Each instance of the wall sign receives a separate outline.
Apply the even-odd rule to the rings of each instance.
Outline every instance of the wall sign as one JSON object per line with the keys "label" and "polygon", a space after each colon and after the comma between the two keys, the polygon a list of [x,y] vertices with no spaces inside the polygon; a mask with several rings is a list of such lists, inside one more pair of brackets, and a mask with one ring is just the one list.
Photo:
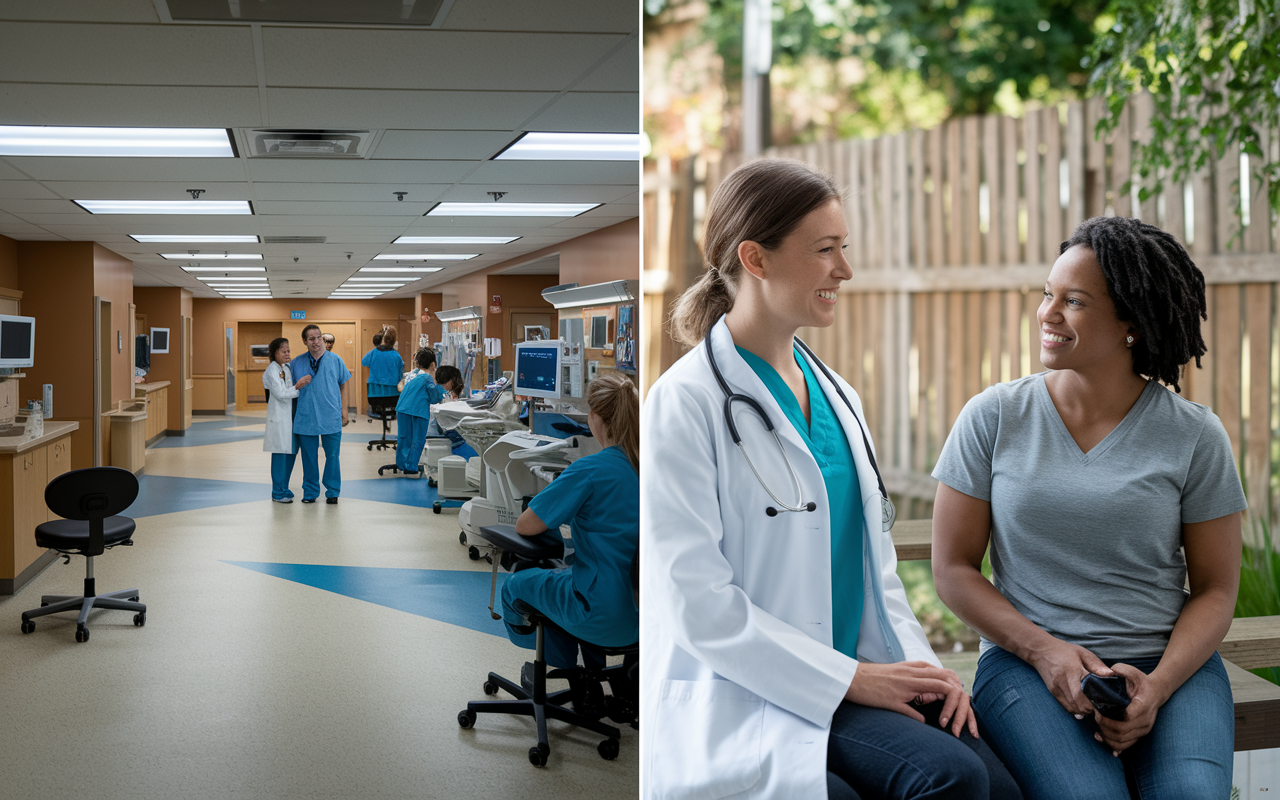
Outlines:
{"label": "wall sign", "polygon": [[306,320],[306,314],[305,310],[291,310],[290,315],[291,320]]}

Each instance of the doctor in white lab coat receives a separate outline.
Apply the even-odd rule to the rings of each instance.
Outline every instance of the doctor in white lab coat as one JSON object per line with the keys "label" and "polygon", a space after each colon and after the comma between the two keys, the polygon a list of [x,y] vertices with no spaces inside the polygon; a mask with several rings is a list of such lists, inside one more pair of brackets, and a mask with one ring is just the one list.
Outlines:
{"label": "doctor in white lab coat", "polygon": [[[977,798],[1020,798],[1006,770],[978,739],[967,696],[954,673],[941,667],[906,600],[890,535],[883,530],[881,494],[864,435],[861,403],[852,388],[792,345],[797,328],[833,324],[838,286],[852,275],[841,249],[847,232],[838,193],[829,180],[797,162],[767,159],[748,163],[724,179],[709,206],[705,241],[709,272],[680,299],[672,317],[672,334],[695,347],[656,381],[644,402],[641,519],[642,797],[647,798],[822,798]],[[825,483],[824,471],[774,392],[808,420],[835,419],[848,442],[858,495],[851,498]],[[836,565],[861,576],[861,618],[833,611],[833,526],[861,539],[861,562]],[[746,402],[734,402],[731,410],[751,464],[734,443],[726,420],[726,397],[707,358],[709,346],[730,392],[748,395],[761,405],[781,439],[781,448]],[[815,510],[769,514],[765,509],[813,502]],[[855,634],[856,658],[832,645]],[[831,506],[854,510],[833,521]]]}
{"label": "doctor in white lab coat", "polygon": [[269,346],[269,356],[271,363],[263,373],[263,383],[268,399],[268,405],[263,450],[272,454],[271,470],[272,478],[272,500],[279,503],[292,503],[293,494],[289,487],[289,481],[296,458],[297,451],[292,432],[293,399],[297,397],[300,389],[310,382],[311,376],[304,376],[294,385],[289,367],[290,349],[287,339],[282,337],[272,341]]}

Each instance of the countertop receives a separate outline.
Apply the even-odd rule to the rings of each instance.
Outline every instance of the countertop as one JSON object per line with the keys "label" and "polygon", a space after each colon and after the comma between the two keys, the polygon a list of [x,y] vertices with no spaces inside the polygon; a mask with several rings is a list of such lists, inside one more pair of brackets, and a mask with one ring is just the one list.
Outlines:
{"label": "countertop", "polygon": [[37,438],[24,441],[22,436],[0,437],[0,455],[8,455],[22,453],[48,444],[79,429],[79,423],[72,421],[60,421],[44,420],[44,434]]}
{"label": "countertop", "polygon": [[171,382],[169,381],[157,381],[155,382],[134,384],[134,389],[141,389],[148,393],[163,388],[170,386]]}

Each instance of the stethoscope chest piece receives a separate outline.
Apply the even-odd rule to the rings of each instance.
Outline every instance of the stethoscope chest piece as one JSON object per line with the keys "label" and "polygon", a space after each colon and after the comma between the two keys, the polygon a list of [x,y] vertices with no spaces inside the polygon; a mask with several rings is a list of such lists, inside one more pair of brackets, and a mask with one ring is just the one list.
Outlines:
{"label": "stethoscope chest piece", "polygon": [[896,520],[896,508],[890,499],[886,495],[881,495],[882,519],[882,531],[889,532],[892,528]]}

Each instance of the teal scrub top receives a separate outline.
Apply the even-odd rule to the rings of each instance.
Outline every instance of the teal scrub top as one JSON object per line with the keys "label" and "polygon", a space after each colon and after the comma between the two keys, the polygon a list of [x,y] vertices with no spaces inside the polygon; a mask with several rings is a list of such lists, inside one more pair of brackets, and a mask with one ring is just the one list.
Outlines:
{"label": "teal scrub top", "polygon": [[830,505],[833,625],[833,648],[855,659],[864,602],[863,562],[864,558],[863,532],[864,524],[859,483],[848,439],[830,403],[805,359],[797,350],[793,354],[804,375],[810,401],[810,423],[806,421],[796,397],[775,369],[764,360],[741,347],[737,347],[738,352],[762,380],[802,438],[820,468]]}
{"label": "teal scrub top", "polygon": [[310,352],[305,352],[292,361],[290,366],[294,382],[308,375],[313,376],[311,383],[301,389],[296,400],[293,424],[293,433],[303,435],[326,435],[342,432],[342,407],[341,386],[351,378],[350,373],[340,357],[328,351],[322,355],[316,368],[312,370]]}
{"label": "teal scrub top", "polygon": [[578,459],[533,498],[528,507],[553,532],[566,523],[571,526],[575,560],[571,568],[555,570],[526,569],[509,576],[505,590],[534,606],[572,635],[584,641],[608,647],[623,647],[637,642],[639,617],[632,590],[631,565],[639,546],[639,477],[621,448],[612,445],[598,453]]}
{"label": "teal scrub top", "polygon": [[423,372],[407,381],[396,405],[396,414],[408,414],[426,419],[430,419],[430,405],[442,403],[446,391],[435,382],[431,375]]}
{"label": "teal scrub top", "polygon": [[361,365],[370,369],[367,381],[367,394],[371,397],[381,397],[392,396],[398,393],[397,387],[403,375],[404,361],[395,349],[374,348],[363,356]]}

